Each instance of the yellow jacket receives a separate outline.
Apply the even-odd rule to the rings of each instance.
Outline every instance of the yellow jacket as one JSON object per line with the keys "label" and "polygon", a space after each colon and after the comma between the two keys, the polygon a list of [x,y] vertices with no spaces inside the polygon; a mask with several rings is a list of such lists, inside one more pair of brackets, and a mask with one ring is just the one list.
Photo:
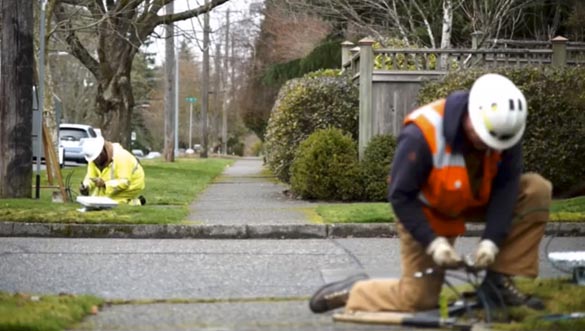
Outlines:
{"label": "yellow jacket", "polygon": [[[87,173],[83,181],[83,185],[89,188],[90,196],[106,196],[121,203],[140,204],[136,199],[145,187],[145,175],[143,169],[138,160],[135,156],[126,150],[118,143],[113,143],[113,154],[111,163],[101,170],[92,162],[88,162]],[[98,188],[90,178],[101,178],[105,183],[105,188]]]}

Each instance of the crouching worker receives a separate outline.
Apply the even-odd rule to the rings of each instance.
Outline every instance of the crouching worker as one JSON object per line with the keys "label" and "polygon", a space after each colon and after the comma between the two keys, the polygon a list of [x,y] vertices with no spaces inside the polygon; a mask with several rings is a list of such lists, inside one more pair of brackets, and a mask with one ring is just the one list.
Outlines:
{"label": "crouching worker", "polygon": [[[338,282],[326,285],[316,292],[310,301],[311,311],[318,313],[345,306],[346,312],[359,311],[375,312],[380,311],[412,312],[437,308],[439,296],[443,284],[445,268],[460,265],[463,257],[454,248],[455,238],[465,232],[465,221],[481,219],[485,221],[485,229],[471,257],[477,267],[487,271],[480,289],[493,305],[517,306],[524,305],[538,310],[545,307],[540,299],[520,292],[514,283],[513,276],[537,277],[539,264],[539,244],[544,234],[552,192],[552,184],[538,174],[522,174],[522,153],[520,141],[524,131],[527,115],[527,104],[523,94],[508,78],[494,74],[486,74],[477,79],[469,92],[459,91],[409,113],[399,137],[389,182],[388,198],[398,219],[396,226],[400,239],[401,279],[368,279],[364,273]],[[431,269],[436,272],[434,276],[415,278],[414,273]]]}
{"label": "crouching worker", "polygon": [[98,196],[105,196],[117,201],[119,204],[139,205],[143,205],[147,202],[144,197],[140,195],[145,186],[145,177],[143,169],[137,158],[132,154],[126,150],[119,144],[106,141],[101,137],[86,139],[82,146],[83,153],[88,163],[87,169],[87,173],[80,187],[80,193],[83,195]]}

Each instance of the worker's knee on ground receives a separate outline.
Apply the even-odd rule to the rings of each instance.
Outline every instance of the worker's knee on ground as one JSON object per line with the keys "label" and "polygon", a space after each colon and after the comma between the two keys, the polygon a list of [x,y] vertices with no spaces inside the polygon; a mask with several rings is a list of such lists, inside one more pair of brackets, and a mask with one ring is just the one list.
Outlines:
{"label": "worker's knee on ground", "polygon": [[537,173],[527,173],[522,176],[520,181],[521,193],[526,201],[526,206],[528,209],[537,208],[549,208],[552,198],[552,183]]}

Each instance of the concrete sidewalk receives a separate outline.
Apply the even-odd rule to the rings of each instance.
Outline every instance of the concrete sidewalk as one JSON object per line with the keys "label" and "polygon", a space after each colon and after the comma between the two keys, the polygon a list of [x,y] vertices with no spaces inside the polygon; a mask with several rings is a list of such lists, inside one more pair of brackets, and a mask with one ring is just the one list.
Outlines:
{"label": "concrete sidewalk", "polygon": [[283,193],[287,188],[273,177],[263,173],[264,168],[262,158],[243,158],[238,160],[208,187],[190,206],[190,215],[188,219],[192,224],[224,225],[228,224],[235,225],[260,224],[305,224],[309,221],[308,217],[301,209],[313,206],[308,202],[294,199],[287,196]]}

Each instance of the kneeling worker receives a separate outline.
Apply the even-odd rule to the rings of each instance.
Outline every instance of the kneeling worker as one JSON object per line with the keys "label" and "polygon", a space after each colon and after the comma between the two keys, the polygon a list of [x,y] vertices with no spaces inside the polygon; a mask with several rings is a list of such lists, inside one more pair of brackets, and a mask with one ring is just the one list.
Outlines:
{"label": "kneeling worker", "polygon": [[[387,311],[412,312],[437,308],[444,277],[444,268],[459,266],[463,258],[454,248],[455,238],[465,233],[465,220],[485,219],[485,229],[472,256],[476,267],[487,271],[480,289],[493,305],[517,306],[523,305],[536,309],[544,309],[542,300],[520,292],[514,284],[513,276],[537,277],[539,264],[539,244],[543,236],[551,202],[552,184],[538,174],[523,174],[521,138],[525,129],[528,105],[522,92],[506,77],[495,74],[486,74],[477,79],[469,92],[460,91],[415,110],[407,116],[399,138],[390,176],[388,198],[398,219],[396,228],[400,238],[401,279],[368,279],[364,273],[326,286],[316,292],[310,301],[311,311],[318,313],[345,306],[346,311]],[[415,273],[430,269],[435,271],[432,275],[416,278]]]}
{"label": "kneeling worker", "polygon": [[106,141],[100,136],[95,138],[86,139],[82,146],[83,153],[88,163],[87,169],[87,173],[80,187],[80,193],[83,195],[100,196],[105,196],[117,201],[119,204],[140,205],[146,204],[146,200],[140,194],[143,190],[145,186],[145,177],[143,169],[138,159],[119,144]]}

